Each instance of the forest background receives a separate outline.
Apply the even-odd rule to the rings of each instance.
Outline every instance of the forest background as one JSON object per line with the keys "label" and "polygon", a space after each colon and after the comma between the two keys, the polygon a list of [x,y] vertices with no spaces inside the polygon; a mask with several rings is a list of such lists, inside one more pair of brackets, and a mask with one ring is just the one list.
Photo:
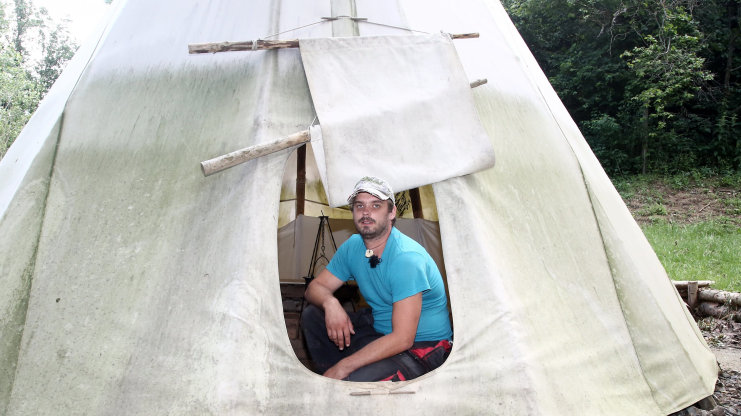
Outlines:
{"label": "forest background", "polygon": [[694,170],[709,170],[719,173],[737,172],[741,165],[741,93],[739,73],[741,69],[741,34],[740,30],[741,2],[734,0],[503,0],[505,8],[610,177],[636,173],[654,173],[669,174]]}
{"label": "forest background", "polygon": [[[722,288],[741,291],[741,195],[741,36],[741,0],[502,0],[504,7],[596,155],[633,212],[673,279],[684,280],[721,276]],[[70,38],[67,22],[55,22],[44,9],[37,9],[31,0],[0,0],[0,159],[7,151],[78,47]],[[702,195],[697,201],[679,208],[667,205],[679,191]],[[680,243],[689,240],[694,244],[696,253],[688,256]],[[721,240],[723,256],[708,248]],[[713,217],[694,213],[717,213]]]}

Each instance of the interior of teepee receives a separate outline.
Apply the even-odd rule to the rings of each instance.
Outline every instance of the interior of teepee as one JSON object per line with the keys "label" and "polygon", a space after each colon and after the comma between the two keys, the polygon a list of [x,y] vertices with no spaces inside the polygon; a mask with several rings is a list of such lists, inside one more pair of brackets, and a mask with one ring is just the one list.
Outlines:
{"label": "interior of teepee", "polygon": [[[313,369],[304,344],[300,323],[300,316],[306,304],[304,293],[307,283],[326,266],[338,247],[356,231],[352,222],[352,215],[347,206],[334,208],[330,207],[316,167],[311,144],[305,144],[293,151],[287,160],[281,190],[278,242],[279,272],[282,303],[287,332],[296,357],[308,368]],[[397,218],[396,227],[423,246],[436,262],[447,287],[444,259],[433,189],[429,185],[396,193]],[[336,294],[348,311],[354,311],[367,306],[353,281],[349,281]]]}

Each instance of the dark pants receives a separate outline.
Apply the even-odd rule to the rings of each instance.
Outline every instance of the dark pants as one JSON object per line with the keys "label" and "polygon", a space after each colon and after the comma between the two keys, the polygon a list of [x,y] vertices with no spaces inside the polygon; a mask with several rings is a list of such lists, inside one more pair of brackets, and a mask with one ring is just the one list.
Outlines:
{"label": "dark pants", "polygon": [[[373,327],[373,318],[370,308],[349,314],[355,333],[351,338],[350,346],[341,350],[328,338],[324,314],[321,308],[310,305],[302,312],[301,323],[308,351],[318,373],[322,374],[340,360],[356,352],[376,339],[381,338],[383,334],[376,332]],[[412,349],[403,352],[360,368],[349,375],[345,380],[356,381],[375,381],[388,380],[395,381],[412,379],[432,370],[443,363],[450,349],[449,344],[445,341],[446,348],[438,347],[441,342],[435,341],[414,342]]]}

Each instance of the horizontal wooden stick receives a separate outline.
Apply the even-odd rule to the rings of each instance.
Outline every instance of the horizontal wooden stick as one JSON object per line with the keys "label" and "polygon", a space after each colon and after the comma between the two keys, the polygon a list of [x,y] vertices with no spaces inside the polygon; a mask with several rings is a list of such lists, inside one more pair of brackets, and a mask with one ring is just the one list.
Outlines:
{"label": "horizontal wooden stick", "polygon": [[488,83],[488,79],[479,79],[472,82],[471,81],[470,86],[471,88],[475,88],[477,87],[485,84]]}
{"label": "horizontal wooden stick", "polygon": [[[689,281],[672,281],[674,285],[677,289],[686,289],[688,285]],[[706,280],[700,280],[702,281],[697,281],[698,288],[699,287],[706,287],[711,285],[715,283],[714,281]]]}
{"label": "horizontal wooden stick", "polygon": [[[246,51],[297,48],[299,45],[299,39],[293,40],[264,40],[248,41],[224,42],[210,43],[188,44],[189,54],[195,54],[212,53],[234,51]],[[470,39],[479,37],[479,33],[468,33],[464,34],[451,34],[451,39]]]}
{"label": "horizontal wooden stick", "polygon": [[201,167],[204,175],[208,176],[226,169],[253,159],[304,143],[309,142],[311,138],[309,130],[304,130],[279,139],[269,143],[248,147],[202,162]]}

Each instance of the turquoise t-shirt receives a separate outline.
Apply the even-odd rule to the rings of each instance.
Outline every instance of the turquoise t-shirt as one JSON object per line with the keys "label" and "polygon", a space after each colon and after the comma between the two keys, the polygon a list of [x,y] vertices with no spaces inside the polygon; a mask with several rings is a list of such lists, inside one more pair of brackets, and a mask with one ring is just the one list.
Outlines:
{"label": "turquoise t-shirt", "polygon": [[371,268],[368,260],[365,256],[366,248],[360,235],[355,233],[339,248],[327,267],[332,274],[343,281],[354,279],[365,299],[372,308],[375,330],[385,335],[392,331],[392,304],[422,291],[422,308],[415,341],[433,341],[453,338],[447,306],[447,301],[442,277],[435,262],[423,247],[394,227],[389,237],[380,262],[375,268]]}

